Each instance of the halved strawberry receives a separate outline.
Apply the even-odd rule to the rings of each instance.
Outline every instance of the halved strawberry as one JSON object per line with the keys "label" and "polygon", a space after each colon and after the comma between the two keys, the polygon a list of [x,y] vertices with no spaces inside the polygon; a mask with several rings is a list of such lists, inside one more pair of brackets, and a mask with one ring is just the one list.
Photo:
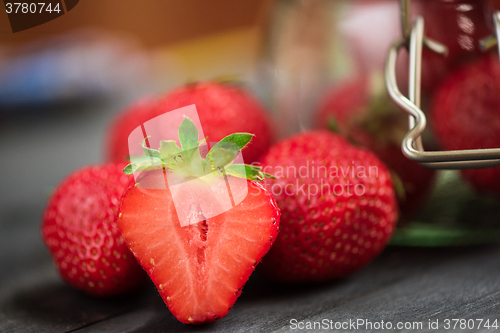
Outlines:
{"label": "halved strawberry", "polygon": [[261,185],[249,181],[249,185],[254,188],[254,193],[249,194],[244,201],[225,213],[193,225],[181,227],[169,190],[147,189],[132,186],[125,195],[120,210],[119,227],[127,244],[159,290],[161,296],[174,316],[184,323],[199,323],[216,321],[226,315],[240,294],[243,286],[264,254],[269,250],[277,235],[278,229],[279,213],[272,197]]}
{"label": "halved strawberry", "polygon": [[[242,288],[257,264],[270,248],[277,236],[280,214],[274,199],[262,186],[254,181],[268,177],[256,167],[232,163],[239,152],[252,138],[252,134],[240,133],[228,136],[212,147],[205,159],[200,156],[197,130],[189,119],[185,118],[179,130],[180,147],[173,141],[161,141],[159,151],[144,147],[144,152],[148,159],[136,159],[136,163],[130,164],[124,171],[128,173],[143,171],[137,177],[137,185],[126,190],[121,205],[118,226],[126,243],[159,290],[161,296],[172,313],[180,322],[195,324],[212,322],[226,315],[241,292]],[[194,143],[195,147],[188,147]]]}

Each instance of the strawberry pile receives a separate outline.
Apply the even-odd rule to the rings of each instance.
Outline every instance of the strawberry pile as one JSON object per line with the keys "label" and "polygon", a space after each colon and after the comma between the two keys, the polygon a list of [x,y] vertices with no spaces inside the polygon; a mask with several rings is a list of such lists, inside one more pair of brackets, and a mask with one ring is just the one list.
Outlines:
{"label": "strawberry pile", "polygon": [[[353,61],[359,70],[354,78],[339,82],[318,101],[315,130],[303,132],[273,144],[275,129],[268,112],[260,102],[240,86],[215,81],[186,84],[162,95],[142,99],[120,113],[107,130],[105,164],[82,167],[65,178],[50,196],[42,221],[42,235],[60,275],[68,284],[93,296],[113,296],[131,291],[151,280],[171,313],[183,324],[200,324],[213,322],[226,316],[240,295],[245,284],[255,269],[269,279],[283,283],[319,283],[349,275],[365,266],[381,253],[393,234],[400,216],[407,218],[419,212],[428,197],[436,172],[406,158],[401,151],[401,142],[407,131],[408,117],[389,99],[381,74],[367,74],[381,69],[382,47],[373,53],[352,42]],[[484,22],[485,6],[466,0],[460,3],[420,2],[414,8],[426,18],[426,35],[446,44],[451,52],[447,60],[424,51],[422,74],[422,106],[431,105],[429,117],[435,137],[423,137],[425,148],[440,145],[443,149],[453,150],[500,147],[500,68],[497,56],[478,56],[477,40],[487,35],[490,29]],[[500,194],[500,167],[463,171],[462,175],[478,190]],[[396,75],[403,91],[407,91],[407,59],[401,59]],[[354,17],[362,17],[366,10],[393,3],[383,1],[355,5]],[[350,31],[352,41],[366,35],[364,30]],[[386,45],[391,36],[379,36],[377,43]],[[194,106],[197,119],[186,110]]]}
{"label": "strawberry pile", "polygon": [[[391,172],[382,160],[369,150],[355,146],[340,136],[323,130],[302,133],[272,145],[273,128],[266,110],[252,97],[240,87],[214,82],[185,85],[163,96],[141,100],[119,115],[111,125],[107,142],[107,164],[85,167],[68,176],[52,194],[43,217],[42,234],[62,278],[71,285],[92,295],[101,296],[117,295],[137,288],[149,277],[172,314],[183,324],[199,324],[213,322],[227,315],[255,268],[272,280],[288,283],[322,282],[345,276],[365,266],[382,251],[393,233],[399,213]],[[195,104],[199,120],[184,113],[177,123],[154,120]],[[339,118],[335,122],[347,132],[352,121]],[[355,107],[363,114],[368,97]],[[140,141],[133,134],[142,129]],[[400,176],[404,184],[412,177]],[[408,196],[415,194],[405,187]],[[355,138],[362,142],[364,134]],[[367,146],[375,151],[379,146]]]}

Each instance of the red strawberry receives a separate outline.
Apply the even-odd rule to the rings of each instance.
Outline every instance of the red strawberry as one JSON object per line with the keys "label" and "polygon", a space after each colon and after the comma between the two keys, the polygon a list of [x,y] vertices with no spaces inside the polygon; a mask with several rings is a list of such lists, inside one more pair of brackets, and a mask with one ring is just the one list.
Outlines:
{"label": "red strawberry", "polygon": [[300,134],[280,142],[273,146],[262,159],[263,170],[274,175],[277,179],[269,181],[266,186],[274,196],[282,213],[281,229],[278,237],[270,252],[264,259],[260,268],[268,276],[279,281],[294,283],[325,281],[344,276],[362,267],[372,260],[384,247],[389,240],[394,229],[398,214],[396,201],[390,174],[382,162],[369,151],[352,146],[339,136],[325,131],[319,131]]}
{"label": "red strawberry", "polygon": [[[486,148],[500,148],[500,117],[499,113],[500,107],[500,68],[497,56],[489,56],[454,71],[440,87],[436,93],[432,108],[433,123],[436,134],[445,150],[456,150]],[[463,175],[479,190],[490,191],[500,193],[500,167],[462,170]]]}
{"label": "red strawberry", "polygon": [[144,272],[135,260],[120,235],[116,226],[116,217],[120,199],[124,191],[131,183],[132,177],[124,175],[122,170],[125,165],[121,163],[112,163],[102,166],[88,166],[77,171],[68,176],[57,188],[52,195],[44,213],[42,228],[42,236],[52,255],[56,266],[62,278],[70,284],[92,295],[101,296],[116,295],[127,291],[137,286],[145,280]]}
{"label": "red strawberry", "polygon": [[[204,132],[210,142],[215,142],[232,133],[239,132],[246,132],[255,134],[255,138],[245,150],[243,155],[248,163],[256,161],[269,146],[273,138],[271,122],[264,107],[246,91],[238,86],[225,83],[211,82],[203,82],[184,85],[168,93],[157,101],[145,100],[137,104],[118,117],[111,126],[108,142],[108,159],[112,161],[123,161],[129,155],[128,144],[128,136],[134,129],[145,121],[170,111],[189,105],[195,104],[197,109]],[[157,132],[162,132],[164,128],[158,128]]]}
{"label": "red strawberry", "polygon": [[318,116],[318,127],[327,128],[334,124],[342,135],[357,144],[367,147],[377,155],[397,176],[402,182],[404,193],[399,199],[402,213],[409,215],[415,212],[425,201],[432,187],[435,174],[434,170],[426,168],[421,165],[406,158],[401,151],[401,143],[408,127],[408,116],[391,101],[384,88],[383,83],[376,78],[372,78],[372,82],[365,78],[359,77],[342,83],[327,94],[321,104]]}
{"label": "red strawberry", "polygon": [[122,162],[126,161],[129,155],[128,138],[131,132],[138,126],[156,116],[154,113],[155,107],[157,103],[157,98],[152,96],[148,96],[136,102],[127,108],[117,116],[109,127],[109,131],[107,132],[106,153],[106,160],[117,162]]}
{"label": "red strawberry", "polygon": [[[340,31],[347,42],[346,54],[350,61],[354,61],[353,69],[356,75],[366,75],[374,71],[383,71],[387,55],[387,50],[395,40],[401,37],[400,8],[398,1],[388,0],[373,0],[371,1],[352,1],[343,15],[339,25]],[[423,92],[431,91],[438,81],[446,74],[448,59],[430,52],[424,48],[422,62],[422,75],[421,80]],[[397,71],[397,81],[401,91],[406,94],[408,86],[409,59],[407,50],[401,50],[398,56]],[[421,3],[427,1],[413,1],[414,8],[412,10],[424,7]]]}
{"label": "red strawberry", "polygon": [[161,296],[172,313],[180,322],[195,324],[212,322],[225,316],[241,292],[243,286],[262,257],[269,250],[277,235],[280,215],[274,199],[260,184],[243,178],[259,180],[269,175],[260,172],[260,168],[231,163],[233,159],[253,136],[244,132],[228,136],[212,147],[204,159],[200,154],[197,129],[189,119],[185,118],[179,129],[180,148],[173,140],[160,142],[159,151],[144,147],[145,159],[132,158],[138,163],[130,164],[124,171],[128,173],[136,172],[138,183],[125,193],[120,208],[119,228],[127,244],[157,287]]}
{"label": "red strawberry", "polygon": [[[425,48],[423,50],[421,84],[424,98],[433,93],[442,80],[453,70],[461,64],[474,58],[482,53],[479,46],[479,40],[493,33],[492,20],[493,6],[498,7],[499,0],[486,1],[464,0],[448,0],[426,1],[422,0],[413,2],[412,14],[423,16],[425,24],[424,31],[425,35],[445,45],[448,51],[447,56],[441,56]],[[405,49],[400,56],[397,69],[398,83],[403,93],[407,96],[408,70],[408,54]]]}
{"label": "red strawberry", "polygon": [[425,23],[425,35],[447,46],[448,50],[448,55],[446,59],[446,64],[456,64],[481,53],[479,46],[479,40],[493,33],[492,24],[492,11],[490,7],[494,2],[498,4],[498,0],[490,1],[462,0],[441,0],[437,1],[419,1],[415,3],[415,12],[423,16]]}

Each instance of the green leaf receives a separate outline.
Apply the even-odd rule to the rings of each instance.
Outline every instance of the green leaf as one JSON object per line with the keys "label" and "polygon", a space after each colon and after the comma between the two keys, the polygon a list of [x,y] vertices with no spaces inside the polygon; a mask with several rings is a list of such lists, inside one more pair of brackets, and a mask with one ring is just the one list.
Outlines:
{"label": "green leaf", "polygon": [[128,175],[129,175],[133,174],[135,169],[136,169],[136,166],[135,165],[131,163],[132,164],[128,164],[123,170],[123,172]]}
{"label": "green leaf", "polygon": [[237,156],[240,150],[246,146],[249,143],[253,136],[253,134],[245,133],[236,133],[231,135],[227,136],[217,143],[212,147],[207,156],[207,160],[210,164],[214,170],[219,167],[222,167],[226,165],[231,163]]}
{"label": "green leaf", "polygon": [[149,136],[145,138],[144,138],[142,143],[143,153],[147,156],[155,158],[161,159],[161,155],[159,151],[154,149],[148,148],[145,144],[146,139],[150,137]]}
{"label": "green leaf", "polygon": [[160,141],[160,147],[159,151],[161,156],[164,160],[168,157],[174,155],[181,153],[181,149],[179,148],[175,140],[167,140],[163,141]]}
{"label": "green leaf", "polygon": [[228,143],[232,143],[236,145],[239,149],[243,149],[251,140],[254,136],[254,134],[246,133],[235,133],[225,137],[217,143],[214,147],[214,148],[218,146],[220,144]]}
{"label": "green leaf", "polygon": [[142,156],[133,156],[130,158],[130,162],[133,164],[141,165],[148,164],[161,164],[162,160],[156,157],[155,157],[140,155]]}
{"label": "green leaf", "polygon": [[239,152],[239,148],[236,144],[227,142],[225,143],[219,143],[210,150],[206,158],[214,170],[218,168],[218,167],[222,167],[231,163],[235,159]]}
{"label": "green leaf", "polygon": [[333,132],[336,133],[340,133],[340,129],[337,123],[337,122],[334,117],[330,116],[328,119],[328,129]]}
{"label": "green leaf", "polygon": [[235,177],[247,179],[249,180],[260,181],[264,180],[266,178],[277,179],[273,176],[268,174],[261,171],[262,167],[244,164],[231,164],[223,168],[226,173],[227,174]]}
{"label": "green leaf", "polygon": [[183,151],[189,150],[194,148],[198,146],[198,130],[194,124],[189,118],[185,116],[179,128],[179,140]]}
{"label": "green leaf", "polygon": [[265,178],[273,179],[277,179],[276,177],[270,174],[262,172],[259,173]]}
{"label": "green leaf", "polygon": [[162,168],[162,164],[146,164],[140,165],[132,163],[126,166],[123,171],[125,174],[130,175],[137,172],[147,171],[151,170],[160,169]]}
{"label": "green leaf", "polygon": [[199,145],[205,142],[206,138],[198,142],[198,131],[195,125],[188,117],[185,117],[179,128],[179,134],[180,148],[174,140],[168,140],[160,141],[160,147],[158,151],[145,146],[146,138],[143,140],[142,144],[144,156],[131,157],[133,162],[125,167],[124,173],[131,174],[142,171],[158,169],[167,169],[172,172],[178,173],[182,177],[189,179],[200,177],[215,171],[220,171],[220,176],[225,174],[232,176],[253,180],[260,181],[266,178],[275,178],[272,176],[262,172],[260,167],[250,165],[238,164],[231,164],[242,149],[250,142],[254,135],[249,133],[235,133],[224,138],[212,147],[205,160],[201,157]]}
{"label": "green leaf", "polygon": [[390,172],[393,183],[398,199],[402,201],[406,200],[406,193],[403,181],[400,177],[395,171],[391,170]]}
{"label": "green leaf", "polygon": [[243,164],[232,164],[222,168],[227,174],[235,176],[241,178],[247,178],[247,176],[252,176],[250,175],[255,174],[250,169],[249,172],[246,172],[247,167]]}

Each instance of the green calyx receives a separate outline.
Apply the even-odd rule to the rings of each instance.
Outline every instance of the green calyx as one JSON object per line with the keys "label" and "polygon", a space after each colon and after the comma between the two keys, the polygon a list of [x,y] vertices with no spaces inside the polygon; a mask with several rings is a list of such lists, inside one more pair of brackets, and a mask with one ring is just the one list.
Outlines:
{"label": "green calyx", "polygon": [[131,158],[132,163],[128,164],[124,169],[123,172],[128,175],[138,172],[162,169],[168,172],[173,172],[178,174],[187,179],[192,179],[204,176],[208,174],[213,173],[218,176],[232,176],[257,181],[261,181],[267,178],[276,178],[261,171],[261,167],[250,165],[233,163],[240,151],[250,142],[254,135],[249,133],[235,133],[227,136],[213,146],[203,159],[200,153],[200,145],[204,143],[206,139],[198,141],[198,130],[192,121],[186,116],[179,127],[179,136],[180,148],[175,140],[170,140],[160,141],[160,146],[158,150],[153,149],[146,146],[146,138],[143,140],[142,145],[144,155]]}

